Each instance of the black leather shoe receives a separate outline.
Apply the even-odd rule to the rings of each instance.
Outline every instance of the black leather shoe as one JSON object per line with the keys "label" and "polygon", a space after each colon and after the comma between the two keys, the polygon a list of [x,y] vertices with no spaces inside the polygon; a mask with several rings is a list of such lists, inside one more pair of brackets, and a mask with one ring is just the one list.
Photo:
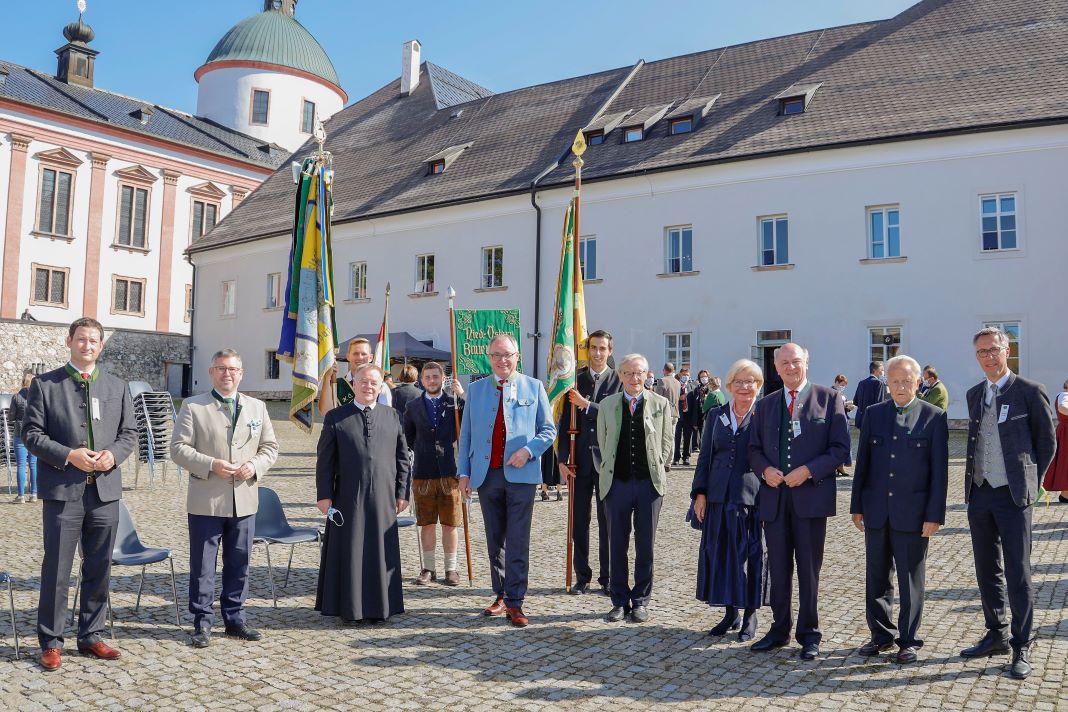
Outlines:
{"label": "black leather shoe", "polygon": [[642,605],[638,605],[633,608],[630,614],[630,621],[633,623],[644,623],[648,621],[649,615],[646,606]]}
{"label": "black leather shoe", "polygon": [[191,637],[191,645],[195,648],[207,648],[210,644],[210,628],[196,629]]}
{"label": "black leather shoe", "polygon": [[1067,497],[1063,494],[1062,494],[1058,496],[1058,502],[1063,503],[1068,503],[1068,497]]}
{"label": "black leather shoe", "polygon": [[1007,640],[992,633],[988,633],[981,641],[974,646],[961,650],[960,655],[965,658],[974,658],[987,657],[995,655],[1007,654],[1011,651]]}
{"label": "black leather shoe", "polygon": [[1013,651],[1013,656],[1010,668],[1010,675],[1015,679],[1022,680],[1027,678],[1032,673],[1032,667],[1029,662],[1029,650],[1026,646]]}
{"label": "black leather shoe", "polygon": [[227,636],[239,638],[248,641],[260,641],[263,635],[257,630],[250,628],[245,624],[238,626],[226,626],[225,633]]}
{"label": "black leather shoe", "polygon": [[614,606],[605,617],[606,622],[613,623],[617,623],[622,621],[626,614],[624,607],[620,606]]}
{"label": "black leather shoe", "polygon": [[917,661],[917,648],[911,646],[907,646],[899,649],[899,650],[895,657],[895,661],[899,664],[909,664]]}
{"label": "black leather shoe", "polygon": [[802,660],[815,660],[820,653],[818,644],[813,643],[803,644],[800,656]]}
{"label": "black leather shoe", "polygon": [[610,597],[611,595],[609,590],[609,586],[606,584],[601,584],[599,587],[600,594],[606,597]]}
{"label": "black leather shoe", "polygon": [[783,647],[787,645],[787,641],[778,639],[769,633],[762,638],[750,647],[751,650],[755,652],[760,652],[769,651],[778,648]]}
{"label": "black leather shoe", "polygon": [[893,642],[881,642],[873,640],[858,648],[857,653],[862,656],[869,657],[876,655],[881,652],[887,651],[893,646]]}
{"label": "black leather shoe", "polygon": [[709,635],[715,637],[722,636],[731,631],[738,630],[741,624],[741,616],[735,607],[728,606],[723,619],[709,631]]}
{"label": "black leather shoe", "polygon": [[572,586],[569,592],[572,595],[581,595],[589,593],[589,582],[583,582]]}

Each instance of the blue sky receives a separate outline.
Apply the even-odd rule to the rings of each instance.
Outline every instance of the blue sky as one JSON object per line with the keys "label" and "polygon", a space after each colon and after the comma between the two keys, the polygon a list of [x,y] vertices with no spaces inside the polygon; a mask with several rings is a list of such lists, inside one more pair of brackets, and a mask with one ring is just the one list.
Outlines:
{"label": "blue sky", "polygon": [[[915,0],[734,0],[586,1],[542,0],[538,2],[455,0],[380,2],[376,0],[299,0],[296,17],[315,35],[332,59],[352,102],[367,95],[399,76],[402,43],[415,37],[423,44],[423,57],[498,92],[655,59],[803,31],[891,17],[913,4]],[[224,32],[239,20],[262,9],[262,0],[89,0],[85,18],[97,35],[91,46],[100,52],[96,69],[96,86],[186,111],[195,111],[197,87],[192,75]],[[55,71],[55,49],[63,45],[62,26],[78,17],[75,0],[4,0],[5,26],[0,58],[47,72]]]}

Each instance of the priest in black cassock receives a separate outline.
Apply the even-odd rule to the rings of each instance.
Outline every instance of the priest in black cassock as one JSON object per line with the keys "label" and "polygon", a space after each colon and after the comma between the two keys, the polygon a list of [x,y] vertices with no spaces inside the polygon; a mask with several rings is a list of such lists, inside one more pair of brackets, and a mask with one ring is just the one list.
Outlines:
{"label": "priest in black cassock", "polygon": [[406,495],[410,470],[407,448],[397,411],[376,402],[383,385],[383,371],[377,366],[368,364],[360,367],[354,378],[355,401],[330,411],[325,417],[317,449],[316,480],[318,509],[329,517],[323,545],[315,608],[324,615],[339,617],[344,625],[383,620],[403,612],[400,549],[396,515],[407,506]]}

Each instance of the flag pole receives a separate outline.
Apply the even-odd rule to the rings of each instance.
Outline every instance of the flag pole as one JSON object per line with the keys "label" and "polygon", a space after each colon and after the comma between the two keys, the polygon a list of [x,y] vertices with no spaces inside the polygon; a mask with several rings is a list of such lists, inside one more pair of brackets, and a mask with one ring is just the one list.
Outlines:
{"label": "flag pole", "polygon": [[[462,498],[461,504],[464,535],[465,553],[469,585],[473,585],[473,572],[469,523],[469,502],[468,498]],[[457,366],[454,300],[456,292],[451,285],[448,289],[448,304],[450,324],[451,359],[452,375],[454,383],[458,377]],[[457,448],[459,444],[461,425],[459,403],[454,388],[453,391],[455,428]]]}
{"label": "flag pole", "polygon": [[[572,284],[573,354],[575,354],[575,386],[577,390],[577,375],[579,346],[577,330],[579,322],[579,311],[581,307],[578,296],[580,282],[582,278],[578,250],[580,230],[580,205],[581,173],[584,162],[579,151],[572,164],[575,169],[575,177],[572,240]],[[570,476],[567,483],[568,495],[567,534],[565,590],[570,593],[572,585],[574,544],[573,540],[574,530],[575,479],[577,475],[576,442],[579,431],[577,422],[578,410],[573,400],[570,405],[569,452],[569,466]]]}

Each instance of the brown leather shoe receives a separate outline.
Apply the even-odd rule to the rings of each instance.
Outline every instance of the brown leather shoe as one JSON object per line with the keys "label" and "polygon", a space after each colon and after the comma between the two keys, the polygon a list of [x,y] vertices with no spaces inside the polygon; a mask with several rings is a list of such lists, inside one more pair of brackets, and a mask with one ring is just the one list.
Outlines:
{"label": "brown leather shoe", "polygon": [[483,615],[488,617],[501,615],[506,612],[506,607],[502,598],[497,598],[494,603],[483,611]]}
{"label": "brown leather shoe", "polygon": [[41,656],[40,660],[40,664],[44,670],[49,671],[57,670],[61,665],[61,652],[60,648],[54,647],[45,650]]}
{"label": "brown leather shoe", "polygon": [[87,646],[79,644],[78,649],[79,653],[85,655],[90,655],[100,659],[111,660],[119,658],[121,655],[120,651],[108,645],[101,640]]}
{"label": "brown leather shoe", "polygon": [[522,609],[519,607],[510,607],[506,609],[506,616],[510,619],[513,626],[520,627],[524,627],[529,624],[529,620],[523,613]]}
{"label": "brown leather shoe", "polygon": [[457,586],[460,584],[460,580],[459,575],[457,571],[446,571],[445,574],[443,584],[449,586]]}
{"label": "brown leather shoe", "polygon": [[427,585],[436,580],[436,572],[424,568],[415,580],[415,585]]}

